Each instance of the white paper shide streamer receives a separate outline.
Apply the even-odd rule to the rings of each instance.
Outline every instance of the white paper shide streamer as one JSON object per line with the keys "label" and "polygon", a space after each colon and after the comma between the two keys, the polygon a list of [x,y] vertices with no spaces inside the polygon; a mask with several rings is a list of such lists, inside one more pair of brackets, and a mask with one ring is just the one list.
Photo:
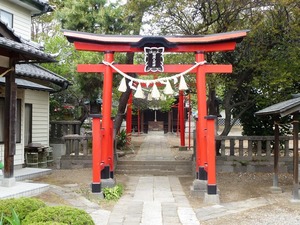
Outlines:
{"label": "white paper shide streamer", "polygon": [[[197,67],[206,63],[206,61],[198,62],[194,65],[185,71],[181,73],[168,77],[158,78],[154,80],[143,80],[138,78],[134,78],[123,72],[113,65],[113,63],[108,63],[110,62],[103,61],[103,64],[107,65],[111,67],[123,77],[118,88],[118,91],[122,92],[126,92],[127,88],[126,81],[126,79],[130,80],[129,82],[129,86],[132,90],[136,90],[135,94],[134,95],[135,98],[142,98],[142,99],[146,98],[144,93],[142,89],[142,85],[140,84],[146,84],[144,85],[148,88],[152,83],[153,85],[151,92],[147,96],[147,100],[151,101],[153,99],[166,99],[165,95],[161,95],[156,84],[159,83],[166,85],[162,92],[166,95],[173,95],[174,91],[170,82],[172,80],[175,86],[178,82],[178,78],[180,79],[179,82],[178,89],[184,91],[182,90],[187,90],[189,89],[185,80],[184,76]],[[137,83],[137,88],[136,86]]]}

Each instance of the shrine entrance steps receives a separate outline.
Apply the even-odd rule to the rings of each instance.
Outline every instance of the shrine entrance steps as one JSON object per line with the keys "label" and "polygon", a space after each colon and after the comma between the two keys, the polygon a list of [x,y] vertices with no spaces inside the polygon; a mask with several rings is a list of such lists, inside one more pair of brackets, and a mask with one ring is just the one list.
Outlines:
{"label": "shrine entrance steps", "polygon": [[117,174],[129,174],[134,175],[132,174],[141,175],[165,176],[191,176],[192,172],[192,162],[190,161],[141,161],[128,160],[124,161],[118,161],[116,171]]}
{"label": "shrine entrance steps", "polygon": [[143,134],[145,136],[139,150],[133,158],[127,160],[123,159],[118,160],[116,168],[116,173],[119,174],[143,175],[166,176],[192,176],[192,160],[175,160],[175,157],[171,149],[170,139],[178,139],[179,143],[179,137],[173,134],[164,134],[163,131],[152,131],[147,134]]}

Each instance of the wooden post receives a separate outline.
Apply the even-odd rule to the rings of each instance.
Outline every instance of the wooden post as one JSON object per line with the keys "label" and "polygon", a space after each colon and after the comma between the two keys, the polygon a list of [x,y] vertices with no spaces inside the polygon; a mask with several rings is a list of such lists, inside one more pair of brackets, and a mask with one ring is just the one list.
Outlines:
{"label": "wooden post", "polygon": [[177,124],[176,135],[178,135],[179,131],[179,126],[180,126],[179,122],[180,120],[179,107],[179,102],[177,105]]}
{"label": "wooden post", "polygon": [[180,146],[183,147],[185,146],[185,133],[184,118],[185,120],[184,115],[184,99],[183,92],[181,89],[179,92],[179,102],[178,107],[179,119],[180,135]]}
{"label": "wooden post", "polygon": [[127,136],[131,134],[132,130],[132,103],[133,99],[132,92],[131,92],[128,100],[128,104],[126,116],[126,132]]}
{"label": "wooden post", "polygon": [[191,115],[192,117],[191,110],[191,97],[189,92],[188,97],[189,108],[188,119],[189,127],[188,136],[188,140],[189,144],[188,145],[190,151],[191,148]]}
{"label": "wooden post", "polygon": [[279,123],[279,118],[277,117],[275,121],[275,126],[274,131],[275,135],[274,146],[274,169],[273,182],[273,186],[274,188],[278,188],[278,176],[279,168],[278,170],[279,156]]}
{"label": "wooden post", "polygon": [[140,134],[140,110],[138,107],[138,120],[137,118],[138,122],[137,120],[138,125],[137,123],[138,129],[138,137]]}
{"label": "wooden post", "polygon": [[144,120],[144,110],[142,110],[141,117],[141,132],[144,133],[145,133]]}
{"label": "wooden post", "polygon": [[216,174],[216,160],[215,141],[215,119],[218,117],[211,115],[213,116],[208,116],[206,117],[207,121],[207,159],[208,165],[207,172],[208,170],[207,189],[207,194],[212,195],[216,195],[217,193]]}
{"label": "wooden post", "polygon": [[100,115],[98,116],[95,115],[93,118],[92,129],[92,164],[93,168],[92,177],[93,181],[92,182],[92,192],[95,193],[100,193],[101,191],[101,140]]}
{"label": "wooden post", "polygon": [[[196,150],[197,152],[196,157],[197,155],[196,163],[197,169],[195,170],[199,173],[198,175],[198,179],[201,180],[207,180],[207,173],[205,170],[205,165],[207,161],[206,146],[206,140],[205,136],[206,124],[205,116],[207,116],[206,85],[206,74],[203,67],[199,66],[197,69],[196,79],[196,83],[198,103],[198,119],[196,133],[197,142]],[[196,62],[200,62],[205,60],[204,53],[205,52],[197,52],[196,55]]]}
{"label": "wooden post", "polygon": [[171,109],[168,113],[168,132],[171,133],[172,133],[172,129],[173,131],[172,126],[173,128],[172,123],[173,123],[172,116],[173,115],[172,112],[172,107]]}
{"label": "wooden post", "polygon": [[13,178],[14,176],[14,157],[16,149],[16,129],[15,131],[16,123],[16,118],[17,98],[17,94],[16,92],[17,88],[15,82],[15,72],[13,69],[12,71],[7,74],[6,73],[5,79],[6,77],[5,100],[5,109],[4,132],[4,169],[3,174],[4,172],[4,178]]}
{"label": "wooden post", "polygon": [[[104,72],[103,91],[103,100],[102,111],[103,117],[102,122],[102,126],[104,134],[103,139],[101,144],[102,148],[102,160],[104,164],[104,168],[101,175],[103,179],[108,179],[110,176],[110,170],[108,162],[108,155],[111,150],[109,148],[113,146],[109,142],[112,141],[112,135],[110,131],[111,124],[112,94],[112,87],[113,77],[112,68],[108,65],[107,65]],[[114,56],[113,52],[105,52],[105,54],[104,58],[106,62],[112,63],[114,58]]]}
{"label": "wooden post", "polygon": [[113,118],[111,118],[110,123],[110,136],[111,138],[109,140],[109,146],[108,151],[109,149],[108,156],[108,162],[110,170],[109,178],[110,176],[110,178],[114,178],[114,146],[113,142],[114,144],[113,135],[114,137],[113,133],[114,131]]}
{"label": "wooden post", "polygon": [[299,126],[298,113],[295,113],[293,116],[293,199],[295,200],[299,200],[299,188],[298,171],[298,149],[298,140]]}

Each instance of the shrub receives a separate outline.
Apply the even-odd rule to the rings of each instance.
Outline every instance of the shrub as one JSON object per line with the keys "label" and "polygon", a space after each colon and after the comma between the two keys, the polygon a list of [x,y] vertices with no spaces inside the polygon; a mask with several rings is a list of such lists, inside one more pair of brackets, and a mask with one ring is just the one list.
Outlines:
{"label": "shrub", "polygon": [[52,222],[52,224],[55,222],[63,223],[73,225],[94,225],[94,223],[90,215],[84,211],[76,208],[74,208],[67,206],[54,206],[50,207],[45,207],[38,210],[27,215],[25,219],[22,222],[23,225],[32,225],[33,223],[42,222]]}
{"label": "shrub", "polygon": [[12,217],[8,217],[4,215],[2,214],[4,213],[1,214],[0,225],[8,224],[15,225],[21,225],[21,222],[18,215],[17,214],[14,209],[11,210],[12,214]]}
{"label": "shrub", "polygon": [[26,217],[26,215],[37,210],[46,206],[44,202],[40,200],[35,198],[22,197],[20,198],[16,198],[4,199],[0,200],[0,216],[3,212],[4,215],[8,217],[12,217],[12,209],[16,212],[18,216],[21,221]]}
{"label": "shrub", "polygon": [[103,191],[104,198],[108,200],[117,200],[122,196],[123,192],[123,186],[119,184],[111,188],[104,188]]}
{"label": "shrub", "polygon": [[116,135],[117,149],[122,149],[126,147],[126,145],[129,145],[130,143],[130,134],[128,134],[127,135],[126,130],[123,129]]}
{"label": "shrub", "polygon": [[50,221],[52,222],[49,221],[47,222],[34,222],[29,224],[32,225],[68,225],[66,223],[54,222]]}

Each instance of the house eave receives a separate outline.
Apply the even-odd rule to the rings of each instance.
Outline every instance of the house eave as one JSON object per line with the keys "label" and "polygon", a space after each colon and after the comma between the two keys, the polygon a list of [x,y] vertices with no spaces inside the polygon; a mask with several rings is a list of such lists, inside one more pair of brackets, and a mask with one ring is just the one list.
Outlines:
{"label": "house eave", "polygon": [[38,0],[9,0],[15,4],[20,6],[30,11],[30,12],[32,16],[39,15],[44,13],[51,12],[53,11],[53,7],[50,6],[46,1]]}

